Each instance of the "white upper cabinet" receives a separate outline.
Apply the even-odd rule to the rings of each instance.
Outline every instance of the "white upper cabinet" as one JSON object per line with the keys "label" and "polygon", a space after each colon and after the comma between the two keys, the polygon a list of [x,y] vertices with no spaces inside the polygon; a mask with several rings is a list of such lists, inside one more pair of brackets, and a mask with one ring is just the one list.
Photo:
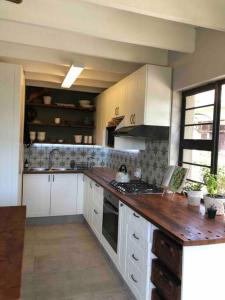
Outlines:
{"label": "white upper cabinet", "polygon": [[170,126],[171,92],[171,69],[172,68],[152,65],[145,65],[136,71],[120,81],[120,82],[111,87],[96,98],[97,103],[96,118],[97,116],[96,135],[96,143],[105,146],[105,129],[109,121],[113,118],[121,116],[125,117],[119,126],[149,125],[162,126]]}

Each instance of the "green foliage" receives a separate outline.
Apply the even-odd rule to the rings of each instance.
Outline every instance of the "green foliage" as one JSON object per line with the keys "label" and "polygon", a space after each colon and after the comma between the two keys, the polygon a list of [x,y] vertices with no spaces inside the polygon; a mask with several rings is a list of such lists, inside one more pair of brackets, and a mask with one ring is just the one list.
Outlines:
{"label": "green foliage", "polygon": [[201,183],[188,182],[187,185],[186,185],[184,190],[187,191],[201,191],[203,184]]}
{"label": "green foliage", "polygon": [[222,195],[225,195],[225,170],[223,169],[219,169],[217,178],[218,186],[218,193]]}
{"label": "green foliage", "polygon": [[212,174],[208,172],[206,172],[203,177],[204,182],[207,187],[208,192],[211,197],[215,197],[215,196],[217,193],[218,184],[217,179],[217,175]]}

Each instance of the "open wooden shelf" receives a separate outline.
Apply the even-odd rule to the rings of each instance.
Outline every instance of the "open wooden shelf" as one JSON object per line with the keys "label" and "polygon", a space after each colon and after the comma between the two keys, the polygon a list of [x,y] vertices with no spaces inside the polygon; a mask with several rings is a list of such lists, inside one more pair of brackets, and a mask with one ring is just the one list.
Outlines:
{"label": "open wooden shelf", "polygon": [[67,107],[54,104],[48,104],[50,105],[38,103],[26,103],[26,106],[29,107],[36,107],[52,109],[62,109],[78,111],[93,112],[96,110],[95,107],[91,108],[86,108],[78,106],[72,107]]}
{"label": "open wooden shelf", "polygon": [[28,125],[42,127],[57,127],[74,128],[82,128],[93,129],[96,127],[93,125],[78,124],[66,123],[62,123],[58,124],[52,123],[35,123],[29,122]]}

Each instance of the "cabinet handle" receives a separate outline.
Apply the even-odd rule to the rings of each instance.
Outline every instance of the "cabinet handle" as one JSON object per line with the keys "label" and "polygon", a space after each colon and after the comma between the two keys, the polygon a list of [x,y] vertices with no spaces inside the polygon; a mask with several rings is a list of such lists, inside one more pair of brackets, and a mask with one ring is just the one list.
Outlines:
{"label": "cabinet handle", "polygon": [[141,217],[134,212],[133,215],[134,217],[139,218]]}
{"label": "cabinet handle", "polygon": [[99,184],[95,183],[95,186],[98,187],[99,187]]}
{"label": "cabinet handle", "polygon": [[132,254],[132,257],[135,261],[139,261],[139,259],[134,256],[136,255]]}
{"label": "cabinet handle", "polygon": [[138,282],[135,278],[133,274],[130,275],[132,276],[130,276],[132,280],[136,283],[138,283]]}
{"label": "cabinet handle", "polygon": [[131,124],[135,124],[136,122],[135,118],[135,114],[133,114],[132,122],[134,122]]}
{"label": "cabinet handle", "polygon": [[133,237],[137,240],[139,240],[139,237],[135,235],[137,234],[133,233]]}
{"label": "cabinet handle", "polygon": [[121,203],[120,206],[121,207],[123,207],[125,205]]}
{"label": "cabinet handle", "polygon": [[94,209],[94,213],[97,214],[99,213]]}
{"label": "cabinet handle", "polygon": [[50,182],[50,175],[48,175],[48,182]]}
{"label": "cabinet handle", "polygon": [[134,124],[132,122],[132,117],[133,115],[131,113],[130,118],[130,124]]}
{"label": "cabinet handle", "polygon": [[53,183],[55,180],[55,178],[53,174]]}

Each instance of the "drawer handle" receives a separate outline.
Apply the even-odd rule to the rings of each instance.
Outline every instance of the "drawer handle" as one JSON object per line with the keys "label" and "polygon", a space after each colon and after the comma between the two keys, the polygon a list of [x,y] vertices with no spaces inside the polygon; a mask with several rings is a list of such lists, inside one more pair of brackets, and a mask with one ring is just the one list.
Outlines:
{"label": "drawer handle", "polygon": [[138,283],[138,279],[137,281],[132,273],[131,276],[130,276],[132,280],[136,283]]}
{"label": "drawer handle", "polygon": [[135,235],[137,234],[133,233],[133,237],[137,240],[139,240],[139,237]]}
{"label": "drawer handle", "polygon": [[97,214],[99,213],[95,210],[97,209],[94,209],[94,213]]}
{"label": "drawer handle", "polygon": [[133,215],[134,217],[139,218],[141,217],[134,212]]}
{"label": "drawer handle", "polygon": [[139,259],[134,256],[136,255],[132,254],[132,257],[135,261],[139,261]]}
{"label": "drawer handle", "polygon": [[171,281],[166,275],[166,274],[161,271],[159,271],[160,276],[163,277],[167,282],[168,280],[169,285],[172,287],[173,287],[173,283]]}
{"label": "drawer handle", "polygon": [[164,245],[169,249],[169,251],[173,254],[174,253],[174,249],[169,245],[170,244],[162,240],[161,241],[161,245],[165,246]]}

